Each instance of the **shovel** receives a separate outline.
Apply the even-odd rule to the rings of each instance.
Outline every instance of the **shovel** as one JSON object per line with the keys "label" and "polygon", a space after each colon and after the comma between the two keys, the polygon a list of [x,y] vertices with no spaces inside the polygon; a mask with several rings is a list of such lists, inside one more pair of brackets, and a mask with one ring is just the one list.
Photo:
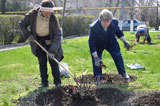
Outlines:
{"label": "shovel", "polygon": [[[52,58],[56,63],[60,65],[63,69],[69,73],[77,84],[80,83],[80,80],[79,80],[68,70],[55,58]],[[47,56],[48,55],[48,51],[40,44],[35,40],[33,40],[45,53],[46,51]]]}

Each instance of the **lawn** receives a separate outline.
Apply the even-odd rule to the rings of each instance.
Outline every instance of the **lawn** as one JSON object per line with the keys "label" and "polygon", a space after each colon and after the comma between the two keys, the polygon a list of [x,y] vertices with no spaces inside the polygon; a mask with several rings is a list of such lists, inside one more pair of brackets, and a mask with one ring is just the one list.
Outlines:
{"label": "lawn", "polygon": [[[29,46],[24,46],[24,47],[16,49],[5,51],[0,52],[0,88],[0,105],[14,105],[13,100],[17,99],[21,96],[26,96],[30,91],[34,91],[38,86],[40,83],[40,78],[39,67],[38,62],[36,57],[32,55],[31,50]],[[160,35],[160,33],[156,32],[151,32],[150,34],[153,41],[154,45],[142,44],[136,44],[132,49],[128,51],[124,48],[123,43],[119,40],[118,40],[121,48],[121,52],[123,56],[126,70],[129,75],[133,75],[139,78],[134,82],[128,84],[127,90],[142,90],[146,91],[155,90],[160,90],[160,61],[159,63],[160,57],[160,39],[157,39],[157,35]],[[92,74],[92,64],[88,46],[88,36],[84,37],[72,39],[68,39],[64,40],[62,44],[64,53],[64,57],[65,57],[62,62],[64,62],[68,63],[69,67],[69,69],[74,75],[79,76],[84,72],[88,70],[87,74]],[[110,55],[107,51],[104,51],[103,56],[103,63],[109,67],[109,69],[103,70],[103,73],[116,73],[117,75],[117,71],[114,63],[113,60]],[[136,70],[132,70],[127,67],[126,64],[132,64],[137,62],[143,66],[145,66],[145,70],[141,69]],[[135,38],[134,34],[130,34],[129,32],[124,32],[126,38],[132,45],[135,44]],[[49,68],[49,74],[50,88],[51,88],[55,87],[53,83],[53,76],[52,78],[50,67]],[[69,82],[63,78],[62,81],[62,85],[73,84],[75,84],[71,77],[71,82]],[[126,87],[122,85],[123,86],[117,86],[119,87],[126,90]],[[144,38],[141,38],[141,42],[142,40]],[[112,71],[108,70],[111,69]]]}

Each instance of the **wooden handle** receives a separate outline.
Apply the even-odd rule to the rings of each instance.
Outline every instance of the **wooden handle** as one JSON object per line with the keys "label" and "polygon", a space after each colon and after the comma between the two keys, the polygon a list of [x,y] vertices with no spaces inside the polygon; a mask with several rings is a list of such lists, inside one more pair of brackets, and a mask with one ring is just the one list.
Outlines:
{"label": "wooden handle", "polygon": [[[55,58],[52,59],[58,64],[66,71],[75,79],[75,76],[68,70]],[[47,53],[48,56],[48,51],[40,44],[35,40],[33,41],[43,50]]]}

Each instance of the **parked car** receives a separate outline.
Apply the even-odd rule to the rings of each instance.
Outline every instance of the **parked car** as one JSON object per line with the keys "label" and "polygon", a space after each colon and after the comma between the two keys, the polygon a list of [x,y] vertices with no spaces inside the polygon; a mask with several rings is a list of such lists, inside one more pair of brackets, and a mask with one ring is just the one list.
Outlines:
{"label": "parked car", "polygon": [[[127,19],[129,20],[125,20],[123,21],[122,30],[125,31],[129,31],[130,30],[130,26],[131,20]],[[143,24],[145,24],[145,22],[140,22],[139,20],[135,19],[134,21],[133,19],[133,24],[134,28],[133,26],[134,30],[135,31],[137,26]]]}

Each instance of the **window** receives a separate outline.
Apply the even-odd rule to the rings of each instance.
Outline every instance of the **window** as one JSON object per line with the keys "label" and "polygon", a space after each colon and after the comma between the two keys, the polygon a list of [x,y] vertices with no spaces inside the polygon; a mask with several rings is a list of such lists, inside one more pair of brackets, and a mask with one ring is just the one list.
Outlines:
{"label": "window", "polygon": [[138,23],[137,20],[134,20],[134,23]]}

